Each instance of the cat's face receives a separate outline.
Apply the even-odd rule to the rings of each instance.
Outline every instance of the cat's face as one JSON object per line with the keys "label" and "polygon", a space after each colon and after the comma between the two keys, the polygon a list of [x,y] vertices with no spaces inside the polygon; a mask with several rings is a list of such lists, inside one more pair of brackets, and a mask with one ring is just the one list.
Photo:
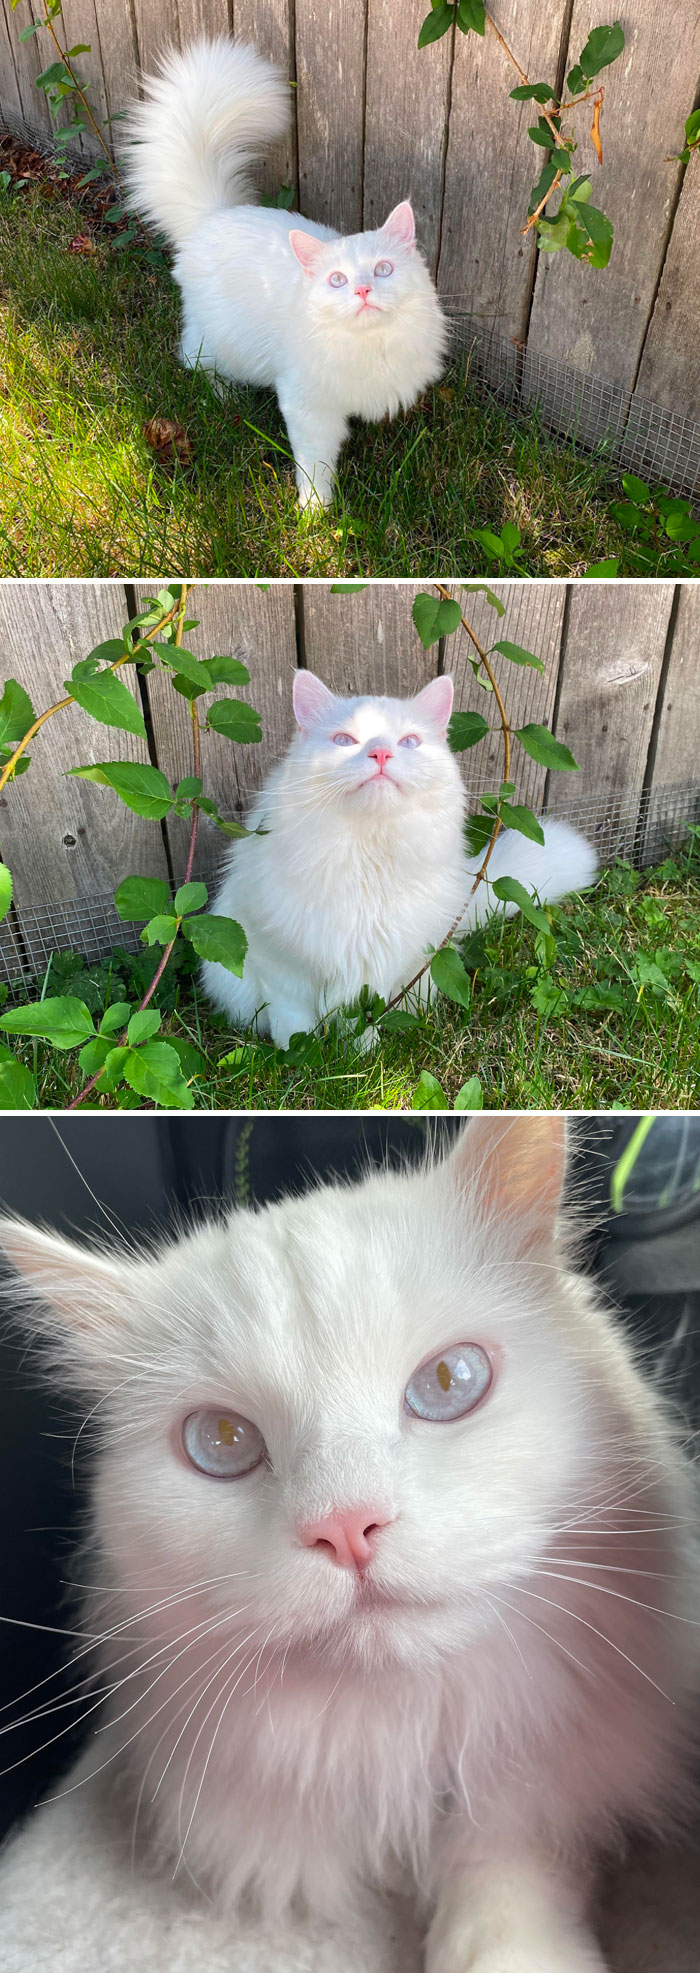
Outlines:
{"label": "cat's face", "polygon": [[397,316],[410,297],[425,286],[428,275],[416,251],[413,211],[407,202],[394,209],[382,228],[333,241],[321,241],[298,229],[290,231],[290,244],[305,273],[307,286],[306,300],[312,317],[324,324],[364,338]]}
{"label": "cat's face", "polygon": [[33,1229],[5,1223],[1,1239],[16,1265],[53,1307],[79,1381],[99,1395],[104,1441],[97,1465],[97,1521],[112,1579],[137,1608],[166,1597],[174,1600],[150,1624],[162,1633],[189,1624],[217,1622],[234,1608],[245,1628],[307,1662],[368,1669],[396,1661],[426,1667],[493,1622],[500,1592],[540,1556],[582,1465],[586,1408],[553,1231],[562,1177],[564,1124],[560,1118],[474,1119],[451,1158],[426,1173],[375,1176],[352,1188],[331,1188],[195,1232],[156,1257],[133,1263],[99,1259]]}
{"label": "cat's face", "polygon": [[298,731],[293,758],[301,768],[310,793],[325,807],[338,806],[349,819],[372,819],[389,814],[399,820],[407,805],[428,802],[447,787],[459,786],[459,773],[445,739],[454,697],[451,677],[438,677],[410,700],[371,697],[346,699],[335,696],[313,673],[301,669],[294,675],[293,702]]}

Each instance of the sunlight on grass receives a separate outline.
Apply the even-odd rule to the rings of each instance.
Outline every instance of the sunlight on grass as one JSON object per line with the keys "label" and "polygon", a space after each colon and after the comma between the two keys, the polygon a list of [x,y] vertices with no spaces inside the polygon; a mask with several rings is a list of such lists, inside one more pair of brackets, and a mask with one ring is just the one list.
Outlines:
{"label": "sunlight on grass", "polygon": [[[272,393],[241,389],[219,401],[204,377],[185,374],[176,361],[178,299],[171,281],[98,234],[95,253],[84,256],[70,250],[82,223],[80,206],[30,187],[1,202],[0,233],[3,273],[0,303],[0,387],[3,401],[0,504],[0,575],[201,575],[454,575],[482,571],[483,551],[468,540],[472,527],[515,521],[522,533],[529,574],[574,575],[608,554],[625,555],[625,540],[606,511],[611,488],[602,464],[556,448],[531,420],[518,425],[470,384],[468,359],[455,359],[447,379],[393,425],[357,426],[342,456],[338,499],[331,512],[299,518],[285,431]],[[180,421],[192,445],[192,464],[159,465],[142,434],[148,420],[161,414]]]}

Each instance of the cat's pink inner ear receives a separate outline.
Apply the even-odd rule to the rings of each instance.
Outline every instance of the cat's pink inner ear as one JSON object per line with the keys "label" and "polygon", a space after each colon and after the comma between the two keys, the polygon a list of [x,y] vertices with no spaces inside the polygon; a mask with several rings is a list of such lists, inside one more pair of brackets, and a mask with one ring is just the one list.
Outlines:
{"label": "cat's pink inner ear", "polygon": [[415,222],[412,207],[408,201],[404,201],[395,207],[389,215],[381,230],[384,235],[407,248],[413,247],[415,240]]}
{"label": "cat's pink inner ear", "polygon": [[477,1200],[497,1225],[499,1220],[510,1229],[517,1221],[523,1247],[552,1236],[561,1198],[567,1163],[567,1134],[565,1117],[557,1113],[545,1116],[515,1115],[474,1119],[463,1132],[450,1161],[459,1189]]}
{"label": "cat's pink inner ear", "polygon": [[329,713],[333,703],[333,695],[319,678],[309,670],[300,669],[295,672],[293,688],[293,709],[298,726],[302,732],[307,732],[326,717]]}
{"label": "cat's pink inner ear", "polygon": [[311,275],[315,270],[324,249],[323,242],[299,229],[292,229],[289,234],[289,238],[294,254],[307,274]]}
{"label": "cat's pink inner ear", "polygon": [[419,717],[437,725],[445,734],[451,716],[454,692],[452,676],[444,675],[432,680],[413,701],[413,706]]}

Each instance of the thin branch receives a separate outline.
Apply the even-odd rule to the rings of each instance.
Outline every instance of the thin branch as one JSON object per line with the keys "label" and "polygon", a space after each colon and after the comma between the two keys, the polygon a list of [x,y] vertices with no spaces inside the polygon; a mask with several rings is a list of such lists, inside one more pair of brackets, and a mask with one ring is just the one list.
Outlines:
{"label": "thin branch", "polygon": [[564,173],[559,169],[551,185],[521,229],[521,235],[524,236],[536,223],[556,189],[562,181]]}
{"label": "thin branch", "polygon": [[48,28],[62,63],[71,79],[76,94],[81,102],[104,153],[119,182],[123,182],[121,173],[114,157],[99,127],[85,94],[71,65],[66,51],[62,48],[51,21],[47,18],[44,23]]}
{"label": "thin branch", "polygon": [[[495,36],[510,62],[518,74],[522,85],[529,85],[529,78],[521,67],[490,13],[486,10],[485,17]],[[561,145],[561,133],[557,128],[553,120],[552,113],[540,105],[541,112],[552,133],[557,147]]]}
{"label": "thin branch", "polygon": [[[50,707],[37,717],[23,737],[6,765],[0,774],[0,794],[13,773],[17,763],[35,735],[46,721],[56,713],[77,702],[72,694],[68,696]],[[144,647],[155,639],[168,624],[177,616],[180,605],[178,604],[160,618],[157,624],[142,637],[130,652],[109,664],[105,669],[114,672],[124,665],[135,661]]]}

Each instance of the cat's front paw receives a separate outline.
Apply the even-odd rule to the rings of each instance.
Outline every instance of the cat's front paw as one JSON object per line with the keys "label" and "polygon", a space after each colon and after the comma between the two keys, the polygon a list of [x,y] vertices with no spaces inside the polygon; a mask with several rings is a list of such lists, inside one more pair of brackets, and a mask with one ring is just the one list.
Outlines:
{"label": "cat's front paw", "polygon": [[314,479],[305,474],[300,475],[297,483],[298,491],[298,503],[300,511],[310,513],[328,508],[333,502],[333,481],[319,472]]}

